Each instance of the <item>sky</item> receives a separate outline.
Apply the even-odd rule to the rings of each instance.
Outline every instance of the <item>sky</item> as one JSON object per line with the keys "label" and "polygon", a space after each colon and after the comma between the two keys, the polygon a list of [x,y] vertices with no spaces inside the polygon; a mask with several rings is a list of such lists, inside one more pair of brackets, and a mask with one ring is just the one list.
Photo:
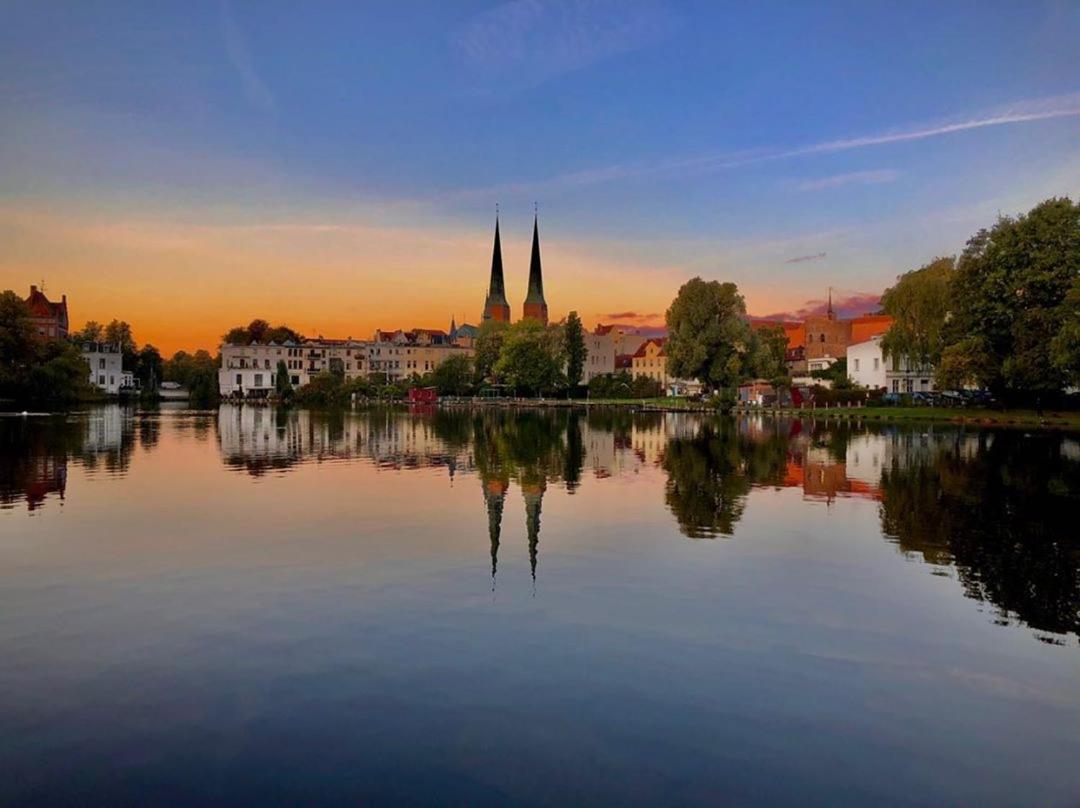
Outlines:
{"label": "sky", "polygon": [[1080,193],[1080,2],[733,3],[650,0],[538,0],[430,2],[69,2],[0,0],[0,286],[21,292],[44,280],[49,298],[67,294],[73,325],[116,318],[131,322],[137,338],[165,351],[215,346],[225,330],[259,316],[309,335],[367,338],[375,328],[446,327],[451,317],[477,323],[486,293],[495,210],[499,206],[509,300],[517,316],[526,291],[532,216],[539,210],[546,294],[553,319],[577,309],[584,320],[658,324],[681,283],[694,276],[736,282],[756,316],[792,314],[819,306],[830,289],[846,311],[868,310],[898,275],[941,255],[957,254],[974,231],[1047,198]]}

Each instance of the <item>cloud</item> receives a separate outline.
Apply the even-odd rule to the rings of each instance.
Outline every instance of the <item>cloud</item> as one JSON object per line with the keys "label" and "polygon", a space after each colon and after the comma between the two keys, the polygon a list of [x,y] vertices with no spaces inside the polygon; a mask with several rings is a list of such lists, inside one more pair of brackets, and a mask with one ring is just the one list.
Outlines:
{"label": "cloud", "polygon": [[221,17],[225,48],[230,61],[240,77],[245,96],[251,105],[263,111],[272,111],[276,105],[274,97],[255,69],[246,37],[234,20],[228,0],[221,0]]}
{"label": "cloud", "polygon": [[785,263],[789,264],[793,264],[811,261],[823,260],[827,254],[826,252],[819,252],[819,253],[794,257],[786,260]]}
{"label": "cloud", "polygon": [[[1080,116],[1080,92],[1064,95],[1016,101],[1008,105],[958,119],[910,125],[875,134],[828,140],[787,149],[757,148],[719,154],[665,160],[647,163],[623,163],[583,169],[534,181],[521,181],[459,192],[458,197],[484,197],[527,190],[556,192],[584,186],[629,179],[668,178],[734,169],[759,163],[857,150],[894,143],[923,140],[978,129]],[[882,172],[854,172],[831,179],[832,185],[863,181],[892,181]],[[819,190],[811,186],[804,190]]]}
{"label": "cloud", "polygon": [[617,312],[599,314],[598,317],[605,320],[620,320],[651,321],[656,320],[662,316],[658,313],[651,313],[645,314],[634,311],[623,311]]}
{"label": "cloud", "polygon": [[[838,317],[851,317],[878,311],[880,307],[880,293],[864,292],[853,292],[847,293],[833,294],[832,299],[833,308]],[[793,310],[783,311],[762,315],[755,315],[753,319],[784,320],[802,320],[811,316],[821,316],[827,313],[828,305],[828,298],[808,300],[803,307]]]}
{"label": "cloud", "polygon": [[467,69],[483,84],[504,88],[510,83],[528,87],[584,67],[616,54],[634,50],[658,40],[673,28],[674,16],[656,0],[512,0],[474,16],[454,33],[452,45]]}
{"label": "cloud", "polygon": [[810,180],[802,180],[792,184],[793,190],[805,192],[825,190],[855,184],[861,185],[890,183],[896,181],[900,175],[899,171],[891,169],[881,169],[843,173]]}

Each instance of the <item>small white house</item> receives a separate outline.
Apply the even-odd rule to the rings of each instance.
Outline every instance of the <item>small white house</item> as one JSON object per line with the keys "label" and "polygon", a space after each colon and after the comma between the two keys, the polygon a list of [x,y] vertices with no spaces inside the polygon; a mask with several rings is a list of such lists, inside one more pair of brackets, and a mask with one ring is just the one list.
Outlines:
{"label": "small white house", "polygon": [[868,340],[848,346],[847,351],[847,369],[848,377],[855,385],[869,389],[884,389],[886,385],[886,366],[881,345],[881,336],[875,336]]}
{"label": "small white house", "polygon": [[132,386],[132,374],[124,371],[122,366],[123,360],[121,349],[118,345],[103,343],[84,343],[81,351],[83,359],[87,362],[89,371],[88,379],[91,385],[108,394],[118,394],[122,388]]}

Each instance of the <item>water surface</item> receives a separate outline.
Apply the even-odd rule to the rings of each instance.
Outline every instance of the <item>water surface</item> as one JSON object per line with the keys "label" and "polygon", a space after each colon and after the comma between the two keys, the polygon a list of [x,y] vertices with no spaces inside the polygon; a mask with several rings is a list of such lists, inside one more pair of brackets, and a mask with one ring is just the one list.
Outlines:
{"label": "water surface", "polygon": [[0,802],[81,803],[677,803],[1078,804],[1080,798],[1080,446],[1076,435],[938,427],[884,427],[813,420],[713,419],[677,414],[468,411],[317,413],[228,406],[214,412],[141,412],[108,407],[70,416],[0,420]]}

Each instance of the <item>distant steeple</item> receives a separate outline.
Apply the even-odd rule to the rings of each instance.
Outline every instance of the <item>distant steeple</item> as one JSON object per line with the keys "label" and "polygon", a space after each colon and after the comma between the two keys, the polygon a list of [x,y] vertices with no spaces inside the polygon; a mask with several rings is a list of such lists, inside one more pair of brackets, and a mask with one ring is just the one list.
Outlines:
{"label": "distant steeple", "polygon": [[528,290],[523,309],[523,317],[540,320],[545,326],[548,322],[548,308],[544,296],[542,270],[538,230],[538,213],[534,217],[534,228],[531,253]]}
{"label": "distant steeple", "polygon": [[491,320],[503,322],[510,322],[510,308],[506,298],[498,215],[496,220],[492,261],[488,292],[482,317],[484,321]]}
{"label": "distant steeple", "polygon": [[835,314],[832,303],[832,289],[833,288],[829,287],[828,294],[828,300],[827,317],[830,321],[835,319]]}

